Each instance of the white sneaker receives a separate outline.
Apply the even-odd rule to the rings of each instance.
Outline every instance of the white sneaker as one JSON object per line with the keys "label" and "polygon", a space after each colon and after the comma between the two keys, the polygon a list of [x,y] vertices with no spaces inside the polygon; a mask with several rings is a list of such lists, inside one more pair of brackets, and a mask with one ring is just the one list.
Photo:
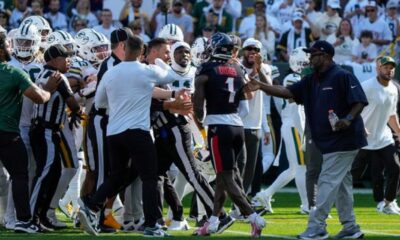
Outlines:
{"label": "white sneaker", "polygon": [[262,229],[265,228],[266,224],[266,223],[265,219],[260,216],[257,216],[254,222],[251,222],[251,226],[252,228],[251,233],[252,237],[256,237],[257,238],[261,236]]}
{"label": "white sneaker", "polygon": [[385,208],[385,203],[386,202],[382,201],[378,203],[376,208],[377,212],[381,212],[382,214],[383,210],[384,206]]}
{"label": "white sneaker", "polygon": [[271,204],[271,196],[263,196],[262,193],[257,193],[255,197],[253,197],[252,201],[252,205],[255,207],[264,207],[268,212],[273,213],[273,210]]}
{"label": "white sneaker", "polygon": [[400,208],[397,203],[397,202],[396,198],[394,201],[393,199],[393,205],[395,209],[399,212],[400,212]]}
{"label": "white sneaker", "polygon": [[62,200],[63,199],[61,199],[58,204],[60,209],[63,214],[69,218],[72,218],[73,212],[73,208],[71,204],[70,203],[64,204]]}
{"label": "white sneaker", "polygon": [[67,226],[67,224],[58,220],[56,216],[55,211],[54,209],[51,209],[47,211],[47,217],[50,223],[57,228],[66,228]]}
{"label": "white sneaker", "polygon": [[389,202],[391,203],[386,204],[384,207],[382,212],[386,214],[393,215],[400,215],[400,212],[399,212],[396,210],[394,205],[393,202]]}
{"label": "white sneaker", "polygon": [[15,219],[13,220],[8,219],[7,221],[4,217],[3,223],[4,221],[4,227],[9,230],[14,230],[15,228],[16,223]]}
{"label": "white sneaker", "polygon": [[189,230],[190,227],[189,226],[186,220],[180,221],[178,221],[172,220],[171,223],[168,228],[168,231],[182,231],[182,230],[184,231]]}

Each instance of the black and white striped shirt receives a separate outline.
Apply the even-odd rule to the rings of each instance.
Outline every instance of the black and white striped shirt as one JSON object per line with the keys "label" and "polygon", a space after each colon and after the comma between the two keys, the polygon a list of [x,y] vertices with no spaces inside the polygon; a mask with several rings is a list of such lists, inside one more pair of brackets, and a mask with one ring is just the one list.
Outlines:
{"label": "black and white striped shirt", "polygon": [[[64,121],[66,117],[65,111],[66,107],[66,103],[65,100],[69,97],[74,95],[71,89],[68,81],[65,75],[61,74],[62,81],[59,86],[57,91],[53,92],[49,101],[43,104],[37,104],[35,107],[35,115],[34,113],[35,118],[45,122],[45,123],[53,125],[61,125]],[[38,84],[42,86],[46,84],[52,74],[56,70],[51,67],[46,65],[39,75],[36,81]]]}

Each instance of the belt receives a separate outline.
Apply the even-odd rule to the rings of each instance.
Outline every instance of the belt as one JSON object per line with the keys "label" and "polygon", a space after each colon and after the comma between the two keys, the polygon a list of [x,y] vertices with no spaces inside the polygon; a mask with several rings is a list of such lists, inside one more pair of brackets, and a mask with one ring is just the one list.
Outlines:
{"label": "belt", "polygon": [[57,124],[48,122],[43,120],[44,119],[37,118],[33,120],[32,123],[33,126],[39,126],[43,128],[50,129],[54,131],[59,131],[64,127],[63,124]]}

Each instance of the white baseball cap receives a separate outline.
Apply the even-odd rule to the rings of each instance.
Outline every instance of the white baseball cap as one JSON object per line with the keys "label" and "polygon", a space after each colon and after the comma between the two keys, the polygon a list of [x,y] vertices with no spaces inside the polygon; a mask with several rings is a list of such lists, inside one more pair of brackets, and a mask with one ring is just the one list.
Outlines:
{"label": "white baseball cap", "polygon": [[327,2],[327,6],[331,7],[333,9],[339,9],[341,8],[340,3],[340,1],[338,0],[328,0]]}
{"label": "white baseball cap", "polygon": [[365,8],[370,7],[376,8],[377,6],[377,5],[376,1],[370,0],[368,0],[365,4],[364,6]]}
{"label": "white baseball cap", "polygon": [[253,46],[260,49],[261,51],[262,47],[262,43],[260,41],[253,38],[248,38],[243,44],[243,48],[245,48],[249,46]]}
{"label": "white baseball cap", "polygon": [[398,1],[394,0],[389,0],[386,5],[386,7],[387,9],[392,8],[397,8],[398,6]]}
{"label": "white baseball cap", "polygon": [[303,21],[303,13],[298,11],[295,11],[292,16],[292,21],[300,20]]}

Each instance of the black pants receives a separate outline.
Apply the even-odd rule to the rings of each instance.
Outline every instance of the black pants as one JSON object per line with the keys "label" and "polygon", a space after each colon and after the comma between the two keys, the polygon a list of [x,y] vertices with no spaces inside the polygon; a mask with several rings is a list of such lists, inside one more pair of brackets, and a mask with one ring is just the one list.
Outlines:
{"label": "black pants", "polygon": [[133,182],[135,178],[139,175],[142,181],[143,207],[145,219],[145,227],[154,227],[157,219],[157,160],[155,148],[149,132],[138,129],[129,129],[121,133],[107,137],[110,156],[110,166],[111,174],[98,189],[91,199],[90,197],[87,203],[91,209],[98,210],[102,209],[107,199],[115,196]]}
{"label": "black pants", "polygon": [[5,168],[8,172],[12,181],[13,197],[14,200],[17,218],[18,221],[27,221],[31,219],[31,215],[29,203],[28,163],[28,157],[26,149],[24,144],[19,134],[18,133],[6,132],[0,131],[0,158]]}
{"label": "black pants", "polygon": [[[373,197],[376,202],[380,202],[385,199],[390,202],[394,200],[396,197],[397,190],[399,185],[399,176],[400,168],[399,161],[395,146],[391,144],[381,149],[373,150],[367,150],[361,149],[357,155],[353,164],[352,171],[353,178],[360,179],[366,171],[368,164],[372,165],[371,166],[371,173],[373,188]],[[385,186],[384,170],[387,174],[386,187]]]}
{"label": "black pants", "polygon": [[[212,188],[205,178],[200,173],[197,169],[196,161],[193,156],[191,139],[192,137],[190,126],[188,123],[185,125],[180,125],[172,127],[163,127],[155,131],[156,138],[155,142],[159,165],[159,175],[162,176],[170,167],[173,162],[184,176],[199,197],[203,204],[208,215],[210,216],[212,212],[213,206],[214,192]],[[174,201],[180,202],[177,196]],[[166,199],[167,203],[173,200],[171,199]]]}
{"label": "black pants", "polygon": [[61,174],[61,151],[60,146],[61,140],[59,131],[57,131],[39,126],[32,126],[30,133],[30,139],[36,164],[36,173],[33,181],[30,202],[32,214],[35,219],[40,218],[42,219],[47,217],[47,210],[49,209],[51,201],[55,193]]}
{"label": "black pants", "polygon": [[256,163],[255,171],[252,184],[251,185],[251,189],[250,196],[254,196],[259,192],[261,191],[262,180],[263,174],[263,165],[262,160],[263,162],[262,146],[263,142],[261,139],[260,141],[257,158]]}

